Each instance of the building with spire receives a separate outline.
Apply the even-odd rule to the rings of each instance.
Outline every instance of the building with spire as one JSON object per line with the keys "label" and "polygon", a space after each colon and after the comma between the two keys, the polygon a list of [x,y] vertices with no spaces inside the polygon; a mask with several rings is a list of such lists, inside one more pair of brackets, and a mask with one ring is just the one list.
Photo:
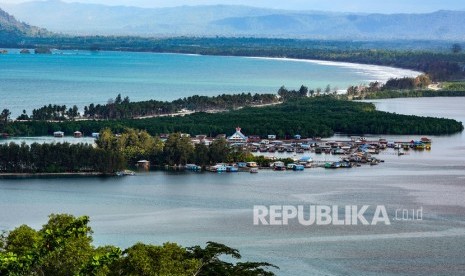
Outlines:
{"label": "building with spire", "polygon": [[241,132],[241,128],[239,127],[237,127],[235,133],[227,138],[227,140],[229,143],[236,144],[243,144],[247,143],[248,139],[247,136],[246,136]]}

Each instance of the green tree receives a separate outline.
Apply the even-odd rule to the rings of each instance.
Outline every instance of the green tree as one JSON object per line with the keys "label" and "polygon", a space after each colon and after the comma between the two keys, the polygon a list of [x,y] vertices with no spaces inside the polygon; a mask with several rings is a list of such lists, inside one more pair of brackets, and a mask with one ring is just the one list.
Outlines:
{"label": "green tree", "polygon": [[299,93],[301,97],[307,97],[308,95],[308,91],[309,93],[308,87],[307,87],[303,85],[302,85],[299,90]]}
{"label": "green tree", "polygon": [[194,147],[191,142],[189,137],[183,136],[179,133],[173,133],[175,134],[170,134],[164,145],[163,152],[166,164],[171,165],[184,165],[188,163],[192,158],[194,150]]}
{"label": "green tree", "polygon": [[452,53],[457,54],[461,52],[462,50],[462,46],[460,44],[456,43],[454,43],[451,47],[451,49]]}
{"label": "green tree", "polygon": [[105,128],[99,132],[99,137],[96,141],[97,146],[102,149],[107,150],[116,150],[116,138],[111,129],[109,128]]}
{"label": "green tree", "polygon": [[241,259],[241,256],[238,250],[219,243],[211,242],[207,242],[207,246],[204,248],[197,246],[188,248],[188,252],[191,257],[201,261],[200,269],[193,275],[204,276],[214,276],[218,275],[231,276],[253,275],[268,276],[274,275],[275,274],[267,270],[267,267],[272,267],[278,269],[278,267],[265,262],[256,263],[258,262],[249,262],[243,263],[239,262],[235,264],[227,262],[222,260],[221,257],[227,256],[234,259]]}
{"label": "green tree", "polygon": [[219,139],[217,139],[212,142],[209,147],[209,151],[210,161],[213,163],[217,163],[224,162],[226,161],[231,149],[230,148],[229,143],[223,138]]}
{"label": "green tree", "polygon": [[4,131],[9,121],[11,113],[8,109],[4,109],[0,114],[0,131]]}
{"label": "green tree", "polygon": [[195,144],[194,155],[194,160],[195,164],[196,164],[203,167],[209,165],[210,163],[209,148],[204,144],[199,143],[201,144]]}
{"label": "green tree", "polygon": [[193,258],[187,254],[187,250],[174,243],[165,243],[163,246],[147,245],[139,243],[123,251],[123,257],[113,266],[111,275],[123,275],[146,276],[169,275],[175,276],[194,275],[200,268],[200,260]]}

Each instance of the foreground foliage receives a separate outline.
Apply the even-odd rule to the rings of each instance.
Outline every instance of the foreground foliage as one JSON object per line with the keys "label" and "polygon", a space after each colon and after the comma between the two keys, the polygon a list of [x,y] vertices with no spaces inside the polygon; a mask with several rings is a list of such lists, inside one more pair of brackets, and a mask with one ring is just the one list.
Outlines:
{"label": "foreground foliage", "polygon": [[138,243],[123,251],[119,247],[109,246],[96,247],[92,245],[92,230],[89,226],[89,217],[85,216],[80,217],[64,214],[58,215],[52,214],[47,224],[37,231],[26,225],[21,226],[8,233],[4,233],[0,239],[0,275],[18,276],[23,275],[47,275],[60,276],[77,275],[81,276],[106,275],[112,276],[127,275],[150,276],[160,275],[181,276],[189,275],[208,276],[218,275],[231,276],[270,276],[275,275],[266,268],[271,267],[278,268],[266,262],[238,262],[232,263],[221,260],[225,256],[238,260],[242,259],[239,251],[219,243],[210,242],[203,248],[199,246],[189,247],[183,247],[173,243],[166,243],[161,246]]}

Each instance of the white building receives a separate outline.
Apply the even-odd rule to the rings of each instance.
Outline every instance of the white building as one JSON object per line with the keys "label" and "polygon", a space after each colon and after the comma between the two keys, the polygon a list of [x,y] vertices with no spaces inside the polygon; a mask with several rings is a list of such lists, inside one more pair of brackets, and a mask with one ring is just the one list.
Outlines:
{"label": "white building", "polygon": [[241,128],[237,126],[236,131],[232,136],[228,137],[228,142],[238,144],[242,144],[247,143],[248,139],[247,136],[246,136],[241,132]]}

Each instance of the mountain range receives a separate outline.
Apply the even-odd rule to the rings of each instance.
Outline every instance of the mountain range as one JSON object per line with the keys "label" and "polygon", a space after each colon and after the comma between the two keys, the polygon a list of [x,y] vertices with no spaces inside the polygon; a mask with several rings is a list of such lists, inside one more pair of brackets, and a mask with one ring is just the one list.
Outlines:
{"label": "mountain range", "polygon": [[[199,6],[183,6],[171,8],[145,8],[122,6],[108,6],[95,4],[69,3],[56,0],[27,2],[19,4],[0,4],[2,8],[22,21],[45,28],[54,32],[76,35],[127,35],[150,36],[233,36],[300,38],[331,39],[398,39],[451,40],[465,40],[465,11],[439,11],[427,14],[364,14],[281,10],[229,5]],[[22,22],[18,27],[25,29]]]}
{"label": "mountain range", "polygon": [[38,28],[19,21],[14,17],[9,14],[0,8],[0,37],[9,37],[34,36],[38,36],[48,34],[48,32],[44,29]]}

